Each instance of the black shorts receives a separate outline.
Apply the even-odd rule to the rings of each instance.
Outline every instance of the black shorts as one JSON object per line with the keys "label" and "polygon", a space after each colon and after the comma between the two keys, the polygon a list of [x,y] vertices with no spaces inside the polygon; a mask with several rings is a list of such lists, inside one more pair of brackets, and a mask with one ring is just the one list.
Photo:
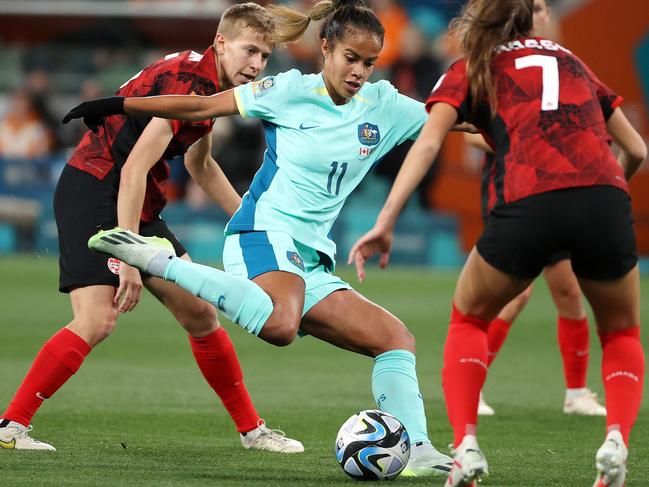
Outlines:
{"label": "black shorts", "polygon": [[612,186],[590,186],[558,190],[534,195],[493,209],[484,231],[477,244],[477,250],[486,261],[501,271],[520,279],[535,278],[555,258],[558,252],[570,257],[574,273],[581,278],[597,280],[609,280],[625,276],[638,262],[630,200],[629,196],[622,190]]}
{"label": "black shorts", "polygon": [[[115,168],[102,180],[67,164],[59,179],[54,195],[54,212],[57,225],[60,255],[59,260],[59,290],[68,294],[73,288],[95,285],[109,285],[117,287],[119,283],[117,272],[119,261],[108,256],[88,249],[87,242],[90,237],[100,230],[114,228],[117,224],[117,177]],[[140,234],[146,236],[155,235],[169,239],[174,246],[177,255],[181,256],[186,253],[185,249],[161,218],[150,222],[140,222]]]}
{"label": "black shorts", "polygon": [[569,251],[560,251],[551,255],[547,262],[546,266],[552,266],[562,261],[563,260],[567,260],[571,259],[571,256]]}
{"label": "black shorts", "polygon": [[[567,251],[560,251],[550,256],[550,257],[546,266],[551,266],[556,264],[564,260],[570,260],[570,253]],[[482,218],[483,222],[483,226],[486,228],[490,213],[491,212],[483,212]]]}

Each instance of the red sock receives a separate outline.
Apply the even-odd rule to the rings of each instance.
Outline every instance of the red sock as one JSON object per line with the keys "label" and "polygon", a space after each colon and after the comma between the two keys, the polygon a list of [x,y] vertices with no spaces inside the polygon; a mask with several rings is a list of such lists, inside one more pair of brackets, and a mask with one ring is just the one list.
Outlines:
{"label": "red sock", "polygon": [[487,332],[488,354],[488,360],[487,365],[490,366],[495,359],[510,330],[512,323],[506,321],[500,318],[497,318],[490,322]]}
{"label": "red sock", "polygon": [[562,356],[565,382],[567,388],[572,389],[585,388],[589,356],[589,330],[587,318],[574,320],[559,316],[557,320],[559,348]]}
{"label": "red sock", "polygon": [[641,402],[644,379],[644,352],[640,340],[640,327],[637,326],[617,332],[599,334],[603,350],[602,363],[602,377],[605,389],[607,414],[606,423],[608,432],[612,429],[619,429],[627,445],[630,431],[636,419]]}
{"label": "red sock", "polygon": [[27,426],[44,400],[52,396],[80,367],[91,348],[84,340],[67,328],[63,328],[46,342],[37,355],[28,373],[2,417]]}
{"label": "red sock", "polygon": [[243,374],[234,348],[227,331],[223,328],[219,328],[210,335],[200,338],[189,337],[193,354],[202,373],[208,383],[218,395],[235,423],[237,430],[241,433],[247,432],[256,428],[260,419],[255,409],[248,392],[243,382]]}
{"label": "red sock", "polygon": [[455,446],[459,445],[465,434],[475,434],[479,396],[487,375],[487,330],[489,323],[480,319],[464,315],[453,305],[449,329],[444,350],[444,364],[442,372],[442,382],[448,416],[455,433]]}

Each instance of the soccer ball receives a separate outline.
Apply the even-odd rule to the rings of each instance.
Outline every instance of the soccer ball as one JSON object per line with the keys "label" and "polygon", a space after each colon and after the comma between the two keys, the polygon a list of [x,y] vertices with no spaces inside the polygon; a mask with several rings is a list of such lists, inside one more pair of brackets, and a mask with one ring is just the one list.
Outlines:
{"label": "soccer ball", "polygon": [[353,415],[343,424],[338,433],[335,445],[336,459],[346,474],[357,480],[389,480],[395,478],[405,467],[410,456],[410,441],[409,436],[405,428],[397,418],[385,412],[378,410],[365,410]]}

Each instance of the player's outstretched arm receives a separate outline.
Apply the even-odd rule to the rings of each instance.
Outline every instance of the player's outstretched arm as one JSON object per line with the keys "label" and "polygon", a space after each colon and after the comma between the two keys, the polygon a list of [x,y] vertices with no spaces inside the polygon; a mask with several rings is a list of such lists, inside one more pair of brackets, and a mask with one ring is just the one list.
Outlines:
{"label": "player's outstretched arm", "polygon": [[146,115],[169,119],[198,121],[223,116],[238,114],[238,111],[233,90],[228,90],[211,96],[183,95],[169,95],[149,97],[125,98],[124,103],[124,111],[129,114]]}
{"label": "player's outstretched arm", "polygon": [[92,128],[88,121],[96,126],[98,121],[105,117],[118,114],[127,114],[151,116],[170,119],[195,121],[204,120],[216,117],[238,114],[234,93],[231,89],[211,96],[183,95],[169,95],[146,97],[114,97],[102,98],[86,101],[73,108],[63,119],[64,124],[73,119],[82,118]]}
{"label": "player's outstretched arm", "polygon": [[620,149],[618,160],[624,171],[625,178],[629,180],[637,170],[647,157],[647,147],[642,137],[633,127],[624,114],[622,110],[618,107],[613,112],[607,121],[607,130]]}

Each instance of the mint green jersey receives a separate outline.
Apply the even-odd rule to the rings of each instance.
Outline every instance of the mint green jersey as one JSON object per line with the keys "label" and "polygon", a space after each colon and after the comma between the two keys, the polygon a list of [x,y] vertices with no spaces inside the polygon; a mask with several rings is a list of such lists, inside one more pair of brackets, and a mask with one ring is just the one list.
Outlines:
{"label": "mint green jersey", "polygon": [[335,262],[336,244],[328,237],[347,197],[388,151],[409,138],[416,138],[428,115],[423,104],[401,94],[388,82],[365,83],[357,95],[344,105],[335,105],[326,90],[322,74],[303,75],[296,69],[238,87],[234,90],[238,108],[242,116],[261,118],[264,124],[267,146],[262,166],[255,175],[249,190],[244,196],[240,207],[228,224],[226,230],[229,234],[254,230],[287,232],[295,240],[327,255]]}

